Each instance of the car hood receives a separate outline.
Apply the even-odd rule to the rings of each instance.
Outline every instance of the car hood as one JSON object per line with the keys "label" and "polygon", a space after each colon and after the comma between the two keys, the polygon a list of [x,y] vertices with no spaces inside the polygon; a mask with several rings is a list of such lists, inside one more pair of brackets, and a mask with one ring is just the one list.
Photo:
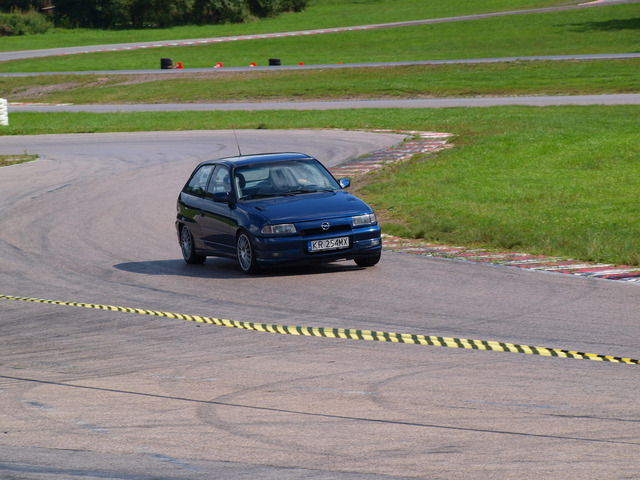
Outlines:
{"label": "car hood", "polygon": [[248,202],[246,207],[259,213],[273,223],[289,223],[344,216],[350,216],[370,212],[371,210],[366,203],[354,196],[344,191],[324,192],[297,195],[286,197],[276,197]]}

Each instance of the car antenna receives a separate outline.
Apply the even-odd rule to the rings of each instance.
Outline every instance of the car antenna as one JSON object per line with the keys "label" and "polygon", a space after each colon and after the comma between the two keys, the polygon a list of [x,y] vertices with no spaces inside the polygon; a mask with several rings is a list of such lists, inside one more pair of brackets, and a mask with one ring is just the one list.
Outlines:
{"label": "car antenna", "polygon": [[240,147],[238,140],[237,133],[236,135],[235,127],[232,127],[234,135],[236,142],[237,147],[239,156],[243,156],[242,155]]}

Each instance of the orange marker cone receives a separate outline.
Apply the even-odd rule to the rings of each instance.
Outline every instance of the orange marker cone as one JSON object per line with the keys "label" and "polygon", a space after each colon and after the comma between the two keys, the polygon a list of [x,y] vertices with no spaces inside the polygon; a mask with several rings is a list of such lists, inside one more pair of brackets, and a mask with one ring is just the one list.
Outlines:
{"label": "orange marker cone", "polygon": [[218,62],[215,67],[216,68],[222,68],[223,66],[222,62]]}
{"label": "orange marker cone", "polygon": [[177,62],[177,67],[175,68],[179,69],[182,69],[183,67],[181,62]]}
{"label": "orange marker cone", "polygon": [[256,63],[252,63],[251,62],[250,67],[256,67]]}

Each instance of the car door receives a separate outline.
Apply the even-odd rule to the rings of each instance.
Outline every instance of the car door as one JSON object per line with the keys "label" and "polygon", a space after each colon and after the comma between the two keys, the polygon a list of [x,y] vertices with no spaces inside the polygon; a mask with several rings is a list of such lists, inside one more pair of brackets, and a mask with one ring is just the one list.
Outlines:
{"label": "car door", "polygon": [[225,255],[232,256],[236,254],[236,240],[235,236],[238,224],[233,215],[235,207],[232,197],[229,168],[223,165],[217,165],[211,176],[207,188],[205,199],[202,205],[202,210],[199,222],[203,241],[207,249],[215,250]]}
{"label": "car door", "polygon": [[178,205],[180,210],[178,216],[185,222],[194,238],[197,247],[202,248],[203,244],[201,238],[201,228],[200,223],[202,215],[202,209],[205,201],[207,185],[210,177],[214,169],[214,165],[201,165],[193,174],[190,179],[181,192]]}

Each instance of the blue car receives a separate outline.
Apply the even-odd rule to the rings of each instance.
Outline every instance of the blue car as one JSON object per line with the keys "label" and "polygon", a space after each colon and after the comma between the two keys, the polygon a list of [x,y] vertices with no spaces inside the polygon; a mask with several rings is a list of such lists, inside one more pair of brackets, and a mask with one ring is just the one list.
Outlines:
{"label": "blue car", "polygon": [[302,153],[276,153],[233,157],[203,162],[195,169],[178,197],[176,227],[184,260],[189,264],[202,264],[208,255],[237,259],[240,268],[246,273],[255,273],[262,267],[296,263],[327,262],[343,259],[353,259],[358,266],[367,267],[377,264],[381,255],[381,232],[375,214],[367,204],[343,190],[349,186],[349,179],[336,180],[326,168],[316,159]]}

